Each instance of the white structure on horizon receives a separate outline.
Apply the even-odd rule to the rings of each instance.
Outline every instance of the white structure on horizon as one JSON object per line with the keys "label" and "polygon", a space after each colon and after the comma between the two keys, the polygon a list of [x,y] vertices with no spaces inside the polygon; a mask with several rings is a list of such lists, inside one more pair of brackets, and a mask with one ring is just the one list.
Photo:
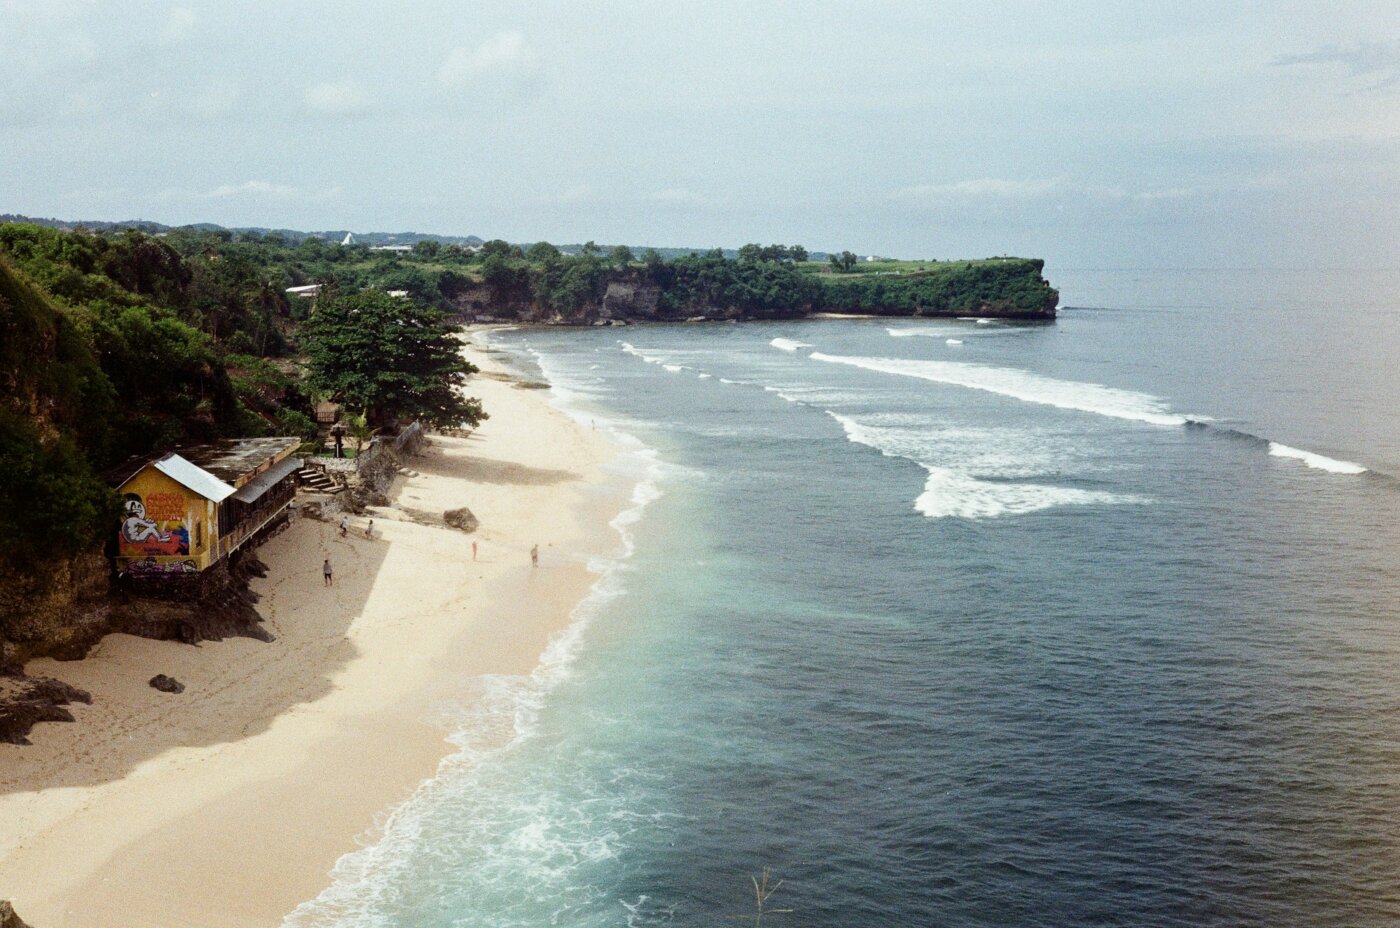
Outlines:
{"label": "white structure on horizon", "polygon": [[406,244],[383,244],[371,246],[370,250],[375,251],[401,253],[407,253],[413,251],[413,246]]}
{"label": "white structure on horizon", "polygon": [[286,288],[286,293],[290,296],[305,299],[318,297],[321,288],[321,284],[313,284]]}
{"label": "white structure on horizon", "polygon": [[343,246],[349,246],[354,244],[353,235],[351,232],[347,231],[346,235],[340,244]]}

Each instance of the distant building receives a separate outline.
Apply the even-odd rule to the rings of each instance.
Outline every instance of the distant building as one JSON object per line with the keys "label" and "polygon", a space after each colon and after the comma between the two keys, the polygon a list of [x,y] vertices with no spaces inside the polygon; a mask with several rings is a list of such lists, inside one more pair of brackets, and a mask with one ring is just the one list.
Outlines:
{"label": "distant building", "polygon": [[409,290],[399,289],[385,291],[389,296],[402,299],[408,299],[410,295]]}
{"label": "distant building", "polygon": [[311,284],[309,285],[297,286],[286,288],[286,292],[289,296],[304,299],[315,298],[319,295],[322,285],[320,284]]}
{"label": "distant building", "polygon": [[347,232],[340,244],[343,246],[350,246],[354,244],[353,234],[347,231]]}
{"label": "distant building", "polygon": [[203,572],[254,539],[284,513],[296,492],[296,472],[302,463],[293,453],[302,440],[292,437],[229,439],[178,448],[125,467],[108,475],[122,499],[122,518],[117,537],[116,563],[119,574],[133,578],[191,575]]}
{"label": "distant building", "polygon": [[371,246],[370,250],[373,251],[397,253],[407,253],[412,252],[414,246],[406,244],[384,244],[380,245]]}
{"label": "distant building", "polygon": [[314,409],[315,419],[318,424],[331,425],[340,419],[341,405],[332,401],[325,400],[315,404]]}

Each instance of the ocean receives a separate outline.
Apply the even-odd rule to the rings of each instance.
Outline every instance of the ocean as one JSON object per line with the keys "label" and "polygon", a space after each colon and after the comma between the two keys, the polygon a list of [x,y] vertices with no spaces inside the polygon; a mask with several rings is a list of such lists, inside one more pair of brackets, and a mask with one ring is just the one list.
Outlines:
{"label": "ocean", "polygon": [[710,926],[755,923],[754,877],[770,871],[764,926],[1375,926],[1400,924],[1400,379],[1400,274],[1389,272],[1047,270],[1066,307],[1053,325],[898,319],[493,332],[489,344],[555,385],[556,403],[629,443],[617,472],[635,485],[632,508],[617,519],[617,557],[596,563],[599,584],[531,677],[482,680],[483,699],[454,718],[460,754],[388,820],[380,841],[340,861],[332,887],[288,916],[287,926]]}

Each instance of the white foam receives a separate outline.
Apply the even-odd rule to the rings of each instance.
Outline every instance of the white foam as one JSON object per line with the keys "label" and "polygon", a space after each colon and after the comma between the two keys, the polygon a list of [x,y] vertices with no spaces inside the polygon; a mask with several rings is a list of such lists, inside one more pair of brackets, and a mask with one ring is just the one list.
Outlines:
{"label": "white foam", "polygon": [[770,345],[781,350],[792,352],[805,348],[810,348],[814,346],[798,341],[780,337],[770,340]]}
{"label": "white foam", "polygon": [[671,373],[679,373],[685,369],[683,366],[663,363],[662,364],[663,369]]}
{"label": "white foam", "polygon": [[[1021,474],[1050,465],[1050,455],[1036,449],[1040,443],[1024,436],[1003,449],[977,449],[969,453],[963,444],[976,436],[939,436],[932,441],[920,441],[910,429],[874,426],[828,410],[828,415],[840,423],[849,441],[877,449],[885,456],[917,462],[928,473],[922,493],[914,500],[914,509],[929,518],[956,518],[976,520],[1024,514],[1058,506],[1140,504],[1151,502],[1144,497],[1036,483],[983,479],[970,471],[971,466],[984,473]],[[944,444],[943,438],[949,438],[955,452],[962,455],[964,465],[959,469],[934,460],[928,452]]]}
{"label": "white foam", "polygon": [[962,345],[963,341],[960,339],[949,338],[946,340],[946,344],[952,346]]}
{"label": "white foam", "polygon": [[1001,368],[957,362],[842,356],[814,352],[808,357],[818,361],[848,365],[872,371],[916,378],[999,394],[1023,401],[1156,425],[1179,426],[1187,424],[1187,417],[1170,412],[1160,399],[1146,394],[1088,383],[1061,380],[1017,369]]}
{"label": "white foam", "polygon": [[929,474],[923,491],[915,501],[914,509],[929,518],[958,518],[975,520],[1028,513],[1063,505],[1109,505],[1147,502],[1141,497],[1038,484],[991,482],[953,471],[924,465]]}
{"label": "white foam", "polygon": [[624,341],[619,343],[623,352],[637,357],[649,364],[663,364],[663,356],[653,352],[649,352],[643,349],[639,349],[627,342]]}
{"label": "white foam", "polygon": [[1308,467],[1337,474],[1354,475],[1365,473],[1368,469],[1355,463],[1335,459],[1270,441],[1268,445],[1270,456],[1300,460]]}
{"label": "white foam", "polygon": [[[569,625],[550,640],[534,670],[527,675],[486,674],[476,679],[477,697],[449,715],[457,729],[449,739],[459,750],[441,762],[435,776],[422,782],[408,798],[387,813],[374,831],[362,837],[362,847],[341,857],[332,868],[330,885],[317,897],[298,906],[283,919],[283,928],[356,928],[383,925],[375,911],[393,900],[439,807],[462,793],[461,779],[514,751],[536,733],[548,695],[571,676],[588,628],[607,604],[625,592],[624,575],[635,548],[632,528],[662,492],[660,485],[665,468],[656,453],[630,433],[615,432],[628,451],[608,467],[634,480],[628,506],[609,523],[620,542],[616,555],[591,559],[587,566],[598,577],[586,597],[571,612]],[[584,843],[568,843],[551,832],[546,817],[515,824],[509,842],[512,867],[529,866],[532,861],[547,869],[549,859],[603,860],[617,853],[615,835],[592,836]],[[567,401],[556,392],[551,401],[575,418],[584,413]],[[561,378],[538,353],[533,352],[557,391]]]}

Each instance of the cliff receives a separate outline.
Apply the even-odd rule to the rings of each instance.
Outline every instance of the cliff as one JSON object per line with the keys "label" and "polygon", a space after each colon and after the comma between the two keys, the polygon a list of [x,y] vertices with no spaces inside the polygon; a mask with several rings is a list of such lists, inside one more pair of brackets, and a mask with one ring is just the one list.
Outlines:
{"label": "cliff", "polygon": [[969,315],[1008,319],[1053,321],[1059,294],[1042,276],[1043,262],[1037,259],[1010,259],[949,264],[925,270],[850,274],[816,273],[773,262],[746,264],[712,256],[692,256],[654,267],[598,267],[591,278],[564,291],[550,286],[547,273],[503,275],[497,280],[463,285],[445,295],[448,307],[460,321],[487,319],[575,325],[649,321],[795,319],[821,312],[908,317],[951,317]]}

